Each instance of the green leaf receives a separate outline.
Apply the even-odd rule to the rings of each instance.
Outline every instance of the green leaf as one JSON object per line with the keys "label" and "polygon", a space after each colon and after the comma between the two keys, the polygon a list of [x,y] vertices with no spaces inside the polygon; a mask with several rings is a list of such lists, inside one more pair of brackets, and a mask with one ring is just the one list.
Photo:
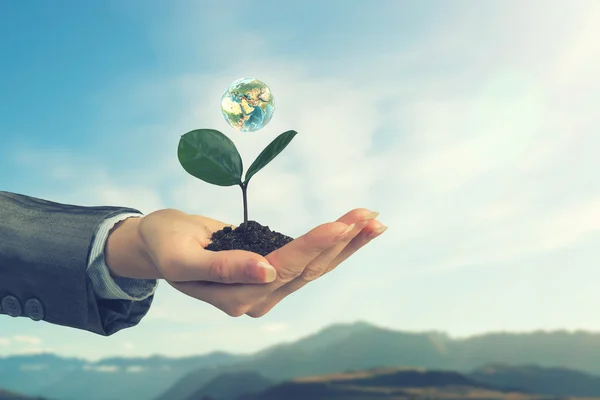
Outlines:
{"label": "green leaf", "polygon": [[178,147],[178,158],[180,163],[187,172],[193,176],[209,183],[221,186],[231,186],[237,184],[241,184],[243,166],[241,157],[233,142],[221,132],[211,129],[197,129],[189,132],[181,136]]}
{"label": "green leaf", "polygon": [[264,167],[278,155],[289,143],[298,132],[291,130],[281,134],[270,143],[259,155],[249,168],[246,174],[244,184],[248,183],[251,177]]}

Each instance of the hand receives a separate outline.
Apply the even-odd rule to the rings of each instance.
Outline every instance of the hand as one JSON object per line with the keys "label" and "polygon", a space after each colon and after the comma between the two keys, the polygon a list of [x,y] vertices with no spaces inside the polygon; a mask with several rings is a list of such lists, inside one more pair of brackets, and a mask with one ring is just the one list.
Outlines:
{"label": "hand", "polygon": [[[168,282],[176,289],[190,296],[214,305],[231,316],[240,316],[245,314],[255,318],[263,316],[285,297],[301,288],[307,283],[331,271],[375,237],[382,233],[387,228],[374,218],[378,215],[366,209],[355,209],[333,222],[321,225],[277,250],[267,255],[266,259],[277,269],[277,279],[271,283],[262,285],[250,285],[246,284],[226,285],[220,283],[191,281],[185,282]],[[204,220],[212,233],[227,226],[221,222],[209,219]],[[349,226],[353,228],[346,235],[342,234]]]}
{"label": "hand", "polygon": [[106,263],[113,275],[130,278],[147,279],[165,279],[171,282],[202,281],[228,284],[237,283],[259,283],[272,282],[276,276],[276,271],[263,256],[248,251],[234,250],[223,252],[215,252],[203,249],[210,243],[209,239],[214,231],[222,229],[226,224],[202,216],[190,215],[174,209],[163,209],[147,215],[142,218],[130,218],[117,225],[109,235],[105,251]]}

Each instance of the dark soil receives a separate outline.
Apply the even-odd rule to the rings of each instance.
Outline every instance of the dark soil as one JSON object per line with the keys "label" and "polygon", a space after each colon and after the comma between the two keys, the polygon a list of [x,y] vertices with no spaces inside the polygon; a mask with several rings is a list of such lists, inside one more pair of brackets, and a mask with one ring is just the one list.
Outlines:
{"label": "dark soil", "polygon": [[247,225],[248,229],[244,232],[245,224],[243,223],[238,227],[234,229],[227,227],[219,231],[213,233],[211,237],[212,242],[205,249],[213,251],[234,250],[244,250],[253,252],[265,256],[274,251],[282,247],[293,240],[293,238],[272,230],[267,226],[263,226],[255,221],[248,221]]}

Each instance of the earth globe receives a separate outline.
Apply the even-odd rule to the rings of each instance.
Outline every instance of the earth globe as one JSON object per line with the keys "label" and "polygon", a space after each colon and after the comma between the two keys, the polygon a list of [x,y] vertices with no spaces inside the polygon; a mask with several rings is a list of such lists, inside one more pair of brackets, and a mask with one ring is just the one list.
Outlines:
{"label": "earth globe", "polygon": [[234,129],[244,132],[253,132],[263,128],[269,123],[273,116],[275,108],[274,99],[270,89],[265,83],[259,80],[251,78],[243,78],[232,82],[222,96],[221,101],[221,111],[227,123]]}

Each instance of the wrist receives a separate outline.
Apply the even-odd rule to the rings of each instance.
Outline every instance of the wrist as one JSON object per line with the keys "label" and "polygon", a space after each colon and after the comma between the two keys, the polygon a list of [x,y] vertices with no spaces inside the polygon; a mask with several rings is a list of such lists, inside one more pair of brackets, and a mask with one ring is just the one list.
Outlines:
{"label": "wrist", "polygon": [[110,231],[107,239],[104,252],[105,258],[105,262],[111,274],[117,277],[137,279],[157,279],[160,277],[156,269],[147,254],[144,243],[139,232],[139,225],[142,217],[130,217],[117,223]]}

